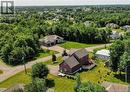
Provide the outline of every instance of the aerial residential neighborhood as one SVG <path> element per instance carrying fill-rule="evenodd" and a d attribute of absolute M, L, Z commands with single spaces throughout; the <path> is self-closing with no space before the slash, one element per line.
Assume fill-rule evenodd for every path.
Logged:
<path fill-rule="evenodd" d="M 1 1 L 0 28 L 0 92 L 130 92 L 130 5 L 124 4 L 115 4 L 111 3 L 110 5 L 104 4 L 100 4 L 96 3 L 91 5 L 86 4 L 84 0 L 84 5 L 76 4 L 71 4 L 73 5 L 65 4 L 56 4 L 56 6 L 54 2 L 46 6 L 42 3 L 46 1 L 29 2 L 28 0 L 24 4 L 24 0 L 15 1 L 16 6 L 14 6 L 14 1 L 5 1 Z M 4 11 L 4 2 L 6 5 L 11 4 L 10 12 Z M 57 1 L 57 3 L 62 1 Z"/>

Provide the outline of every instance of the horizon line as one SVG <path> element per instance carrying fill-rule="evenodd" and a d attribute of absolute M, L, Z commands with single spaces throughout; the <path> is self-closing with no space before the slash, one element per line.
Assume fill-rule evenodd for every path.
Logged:
<path fill-rule="evenodd" d="M 39 6 L 44 6 L 42 7 L 46 6 L 44 7 L 57 6 L 114 6 L 121 5 L 119 6 L 125 5 L 123 6 L 127 5 L 126 6 L 130 5 L 130 4 L 95 4 L 83 5 L 75 5 L 67 4 L 69 5 L 66 4 L 64 5 L 17 5 L 14 7 L 21 7 L 30 6 L 34 6 L 38 7 Z"/>

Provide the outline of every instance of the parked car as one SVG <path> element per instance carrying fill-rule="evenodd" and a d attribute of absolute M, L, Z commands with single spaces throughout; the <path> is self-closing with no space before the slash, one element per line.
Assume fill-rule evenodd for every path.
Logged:
<path fill-rule="evenodd" d="M 58 76 L 65 77 L 66 75 L 62 73 L 59 73 Z"/>

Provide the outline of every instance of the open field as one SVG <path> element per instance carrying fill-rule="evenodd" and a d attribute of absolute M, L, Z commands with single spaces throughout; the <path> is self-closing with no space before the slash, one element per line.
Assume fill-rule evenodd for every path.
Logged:
<path fill-rule="evenodd" d="M 98 45 L 102 45 L 100 44 L 87 44 L 75 42 L 67 41 L 64 43 L 58 45 L 60 46 L 67 49 L 76 48 L 76 49 L 89 47 Z"/>

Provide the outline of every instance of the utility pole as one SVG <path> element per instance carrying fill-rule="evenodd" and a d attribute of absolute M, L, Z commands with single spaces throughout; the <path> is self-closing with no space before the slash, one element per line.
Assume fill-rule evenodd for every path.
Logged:
<path fill-rule="evenodd" d="M 26 65 L 25 62 L 24 57 L 23 55 L 22 59 L 24 67 L 25 73 L 26 75 L 27 73 Z"/>
<path fill-rule="evenodd" d="M 125 82 L 127 82 L 127 66 L 126 64 L 125 70 L 126 74 L 125 75 Z"/>

